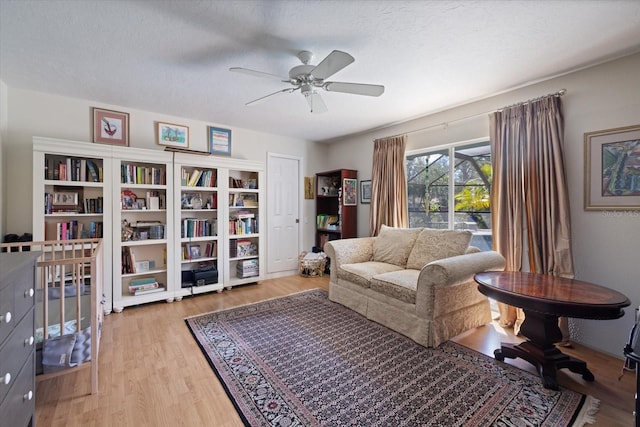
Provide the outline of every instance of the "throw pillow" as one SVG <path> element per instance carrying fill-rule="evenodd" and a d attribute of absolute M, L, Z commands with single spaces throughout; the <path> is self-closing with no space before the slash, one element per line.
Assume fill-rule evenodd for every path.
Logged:
<path fill-rule="evenodd" d="M 405 268 L 408 257 L 418 236 L 421 231 L 419 228 L 396 228 L 383 225 L 373 244 L 373 261 L 389 263 L 400 267 Z"/>
<path fill-rule="evenodd" d="M 407 260 L 407 268 L 420 270 L 427 264 L 435 260 L 446 258 L 453 256 L 465 254 L 473 234 L 469 231 L 441 230 L 424 228 L 420 233 Z"/>

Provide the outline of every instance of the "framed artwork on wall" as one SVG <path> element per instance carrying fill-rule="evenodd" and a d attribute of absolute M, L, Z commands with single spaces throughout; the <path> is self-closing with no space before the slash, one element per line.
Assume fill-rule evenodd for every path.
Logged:
<path fill-rule="evenodd" d="M 346 206 L 352 206 L 357 205 L 357 179 L 345 178 L 343 181 L 343 204 Z"/>
<path fill-rule="evenodd" d="M 168 146 L 180 148 L 189 148 L 189 127 L 170 123 L 157 122 L 157 130 L 158 144 Z"/>
<path fill-rule="evenodd" d="M 360 192 L 360 202 L 363 204 L 367 204 L 371 203 L 371 180 L 362 180 L 360 184 L 361 185 Z"/>
<path fill-rule="evenodd" d="M 314 177 L 304 177 L 304 189 L 305 199 L 314 199 Z"/>
<path fill-rule="evenodd" d="M 120 112 L 93 107 L 92 109 L 93 117 L 93 142 L 114 145 L 125 146 L 129 146 L 129 114 L 124 112 Z"/>
<path fill-rule="evenodd" d="M 231 130 L 209 126 L 208 130 L 209 150 L 210 154 L 226 155 L 229 156 L 231 155 Z"/>
<path fill-rule="evenodd" d="M 585 210 L 635 210 L 640 209 L 640 125 L 623 127 L 591 132 L 584 134 L 585 153 L 585 183 L 584 206 Z"/>

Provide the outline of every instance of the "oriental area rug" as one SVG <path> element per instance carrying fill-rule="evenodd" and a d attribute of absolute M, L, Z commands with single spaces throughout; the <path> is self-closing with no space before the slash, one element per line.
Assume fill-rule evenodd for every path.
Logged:
<path fill-rule="evenodd" d="M 447 342 L 434 349 L 427 348 L 338 304 L 329 301 L 324 291 L 316 289 L 248 305 L 187 318 L 186 323 L 246 425 L 255 426 L 548 426 L 580 426 L 592 421 L 599 404 L 596 399 L 567 389 L 556 391 L 544 389 L 539 377 L 454 343 Z"/>

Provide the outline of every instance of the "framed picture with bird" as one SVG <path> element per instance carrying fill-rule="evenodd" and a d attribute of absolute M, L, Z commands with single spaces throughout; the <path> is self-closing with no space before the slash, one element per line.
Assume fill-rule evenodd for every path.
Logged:
<path fill-rule="evenodd" d="M 129 114 L 124 112 L 120 112 L 93 107 L 93 142 L 114 145 L 125 146 L 129 146 Z"/>

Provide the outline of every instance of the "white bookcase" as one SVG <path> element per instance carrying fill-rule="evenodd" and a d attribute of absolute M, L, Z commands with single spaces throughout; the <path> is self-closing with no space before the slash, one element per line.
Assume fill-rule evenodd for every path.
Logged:
<path fill-rule="evenodd" d="M 264 261 L 265 245 L 264 210 L 264 173 L 262 164 L 249 162 L 232 164 L 228 170 L 227 219 L 225 246 L 225 251 L 227 262 L 225 274 L 225 287 L 229 288 L 233 286 L 257 281 L 262 279 L 265 266 Z"/>
<path fill-rule="evenodd" d="M 105 313 L 122 311 L 125 307 L 161 300 L 172 301 L 203 292 L 217 291 L 262 280 L 265 254 L 264 195 L 264 163 L 223 157 L 114 146 L 41 137 L 33 137 L 33 233 L 35 241 L 102 236 L 104 248 L 104 273 Z M 213 265 L 219 274 L 217 282 L 183 287 L 183 271 L 189 271 Z M 195 173 L 200 175 L 196 181 L 190 182 Z"/>
<path fill-rule="evenodd" d="M 114 270 L 113 287 L 113 311 L 120 312 L 125 307 L 160 300 L 173 301 L 175 293 L 174 272 L 176 266 L 173 241 L 174 231 L 173 217 L 174 201 L 172 188 L 173 184 L 173 154 L 165 151 L 116 147 L 113 152 L 113 252 L 114 265 L 123 267 L 120 272 Z"/>
<path fill-rule="evenodd" d="M 109 315 L 112 305 L 112 290 L 110 284 L 112 280 L 111 244 L 112 224 L 112 171 L 111 166 L 112 146 L 40 137 L 33 137 L 33 224 L 32 232 L 34 241 L 55 240 L 67 240 L 83 238 L 103 237 L 104 292 L 105 296 L 104 312 Z"/>
<path fill-rule="evenodd" d="M 215 167 L 211 157 L 178 153 L 174 153 L 174 197 L 176 208 L 174 218 L 174 246 L 177 252 L 175 257 L 180 260 L 180 268 L 176 268 L 176 275 L 174 280 L 177 285 L 175 290 L 176 298 L 215 290 L 221 292 L 223 288 L 224 269 L 221 242 L 221 220 L 224 207 L 220 208 L 219 204 L 221 200 L 219 188 L 219 182 L 225 182 L 226 170 Z M 212 268 L 217 271 L 218 277 L 216 283 L 199 283 L 193 280 L 192 271 Z"/>

